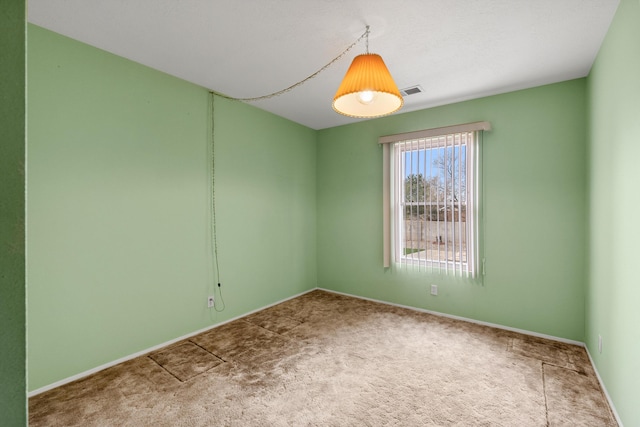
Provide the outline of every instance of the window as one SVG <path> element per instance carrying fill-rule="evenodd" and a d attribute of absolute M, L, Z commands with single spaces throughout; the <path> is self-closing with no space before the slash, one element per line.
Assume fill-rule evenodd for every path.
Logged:
<path fill-rule="evenodd" d="M 480 146 L 481 131 L 491 129 L 487 121 L 389 136 L 379 138 L 384 150 L 384 218 L 385 267 L 390 266 L 391 257 L 397 263 L 414 266 L 427 271 L 471 277 L 476 277 L 478 260 L 478 233 Z"/>

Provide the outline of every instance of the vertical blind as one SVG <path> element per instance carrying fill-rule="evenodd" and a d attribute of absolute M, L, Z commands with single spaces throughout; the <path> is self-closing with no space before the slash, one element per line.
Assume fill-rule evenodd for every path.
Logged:
<path fill-rule="evenodd" d="M 478 183 L 476 176 L 478 165 L 477 151 L 479 131 L 491 129 L 488 121 L 381 137 L 378 142 L 383 144 L 384 266 L 390 267 L 392 255 L 395 262 L 406 266 L 410 265 L 427 271 L 464 276 L 475 276 L 477 267 L 477 208 Z"/>

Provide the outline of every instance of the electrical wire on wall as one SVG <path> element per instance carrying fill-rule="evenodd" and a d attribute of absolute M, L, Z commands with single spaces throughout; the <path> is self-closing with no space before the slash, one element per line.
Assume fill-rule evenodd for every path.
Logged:
<path fill-rule="evenodd" d="M 211 234 L 210 239 L 212 255 L 212 267 L 215 277 L 214 294 L 217 286 L 221 304 L 220 309 L 215 298 L 213 308 L 218 312 L 225 310 L 225 305 L 222 293 L 218 254 L 216 212 L 216 193 L 215 176 L 216 170 L 215 165 L 216 161 L 215 148 L 215 98 L 218 96 L 225 99 L 244 102 L 251 102 L 269 99 L 286 93 L 298 87 L 317 76 L 343 57 L 364 38 L 367 37 L 367 53 L 368 51 L 368 36 L 370 32 L 368 24 L 365 31 L 360 37 L 324 66 L 314 73 L 284 89 L 262 96 L 246 98 L 237 98 L 213 91 L 209 91 L 209 118 L 211 122 L 210 139 L 211 193 L 211 225 L 210 230 Z"/>
<path fill-rule="evenodd" d="M 210 136 L 210 164 L 211 168 L 210 172 L 211 180 L 211 216 L 212 220 L 210 229 L 211 233 L 210 239 L 212 255 L 212 260 L 214 272 L 221 304 L 220 309 L 215 299 L 213 307 L 218 313 L 225 309 L 225 305 L 222 293 L 218 255 L 217 234 L 216 213 L 215 174 L 216 170 L 215 165 L 216 158 L 215 151 L 215 94 L 210 92 L 209 105 L 209 115 L 211 123 Z"/>
<path fill-rule="evenodd" d="M 284 94 L 304 84 L 324 71 L 336 62 L 341 59 L 364 38 L 366 37 L 366 48 L 368 53 L 368 36 L 370 32 L 370 26 L 367 24 L 365 31 L 361 36 L 345 49 L 337 56 L 317 71 L 303 79 L 283 89 L 269 94 L 255 97 L 237 98 L 213 91 L 209 91 L 212 95 L 216 95 L 226 99 L 245 102 L 252 102 L 264 100 L 276 97 Z"/>

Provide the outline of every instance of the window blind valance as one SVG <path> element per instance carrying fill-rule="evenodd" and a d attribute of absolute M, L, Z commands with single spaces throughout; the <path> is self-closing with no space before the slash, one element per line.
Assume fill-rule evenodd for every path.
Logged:
<path fill-rule="evenodd" d="M 412 140 L 457 133 L 478 131 L 482 130 L 487 131 L 491 131 L 491 126 L 490 122 L 484 121 L 475 122 L 436 128 L 397 134 L 379 137 L 378 142 L 380 144 L 387 144 L 410 140 Z"/>

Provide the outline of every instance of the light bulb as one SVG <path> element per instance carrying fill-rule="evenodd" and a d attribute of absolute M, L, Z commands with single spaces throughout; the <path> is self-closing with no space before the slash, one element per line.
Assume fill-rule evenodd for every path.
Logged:
<path fill-rule="evenodd" d="M 365 105 L 372 103 L 375 97 L 375 93 L 372 91 L 368 90 L 364 90 L 357 93 L 357 98 L 359 102 Z"/>

